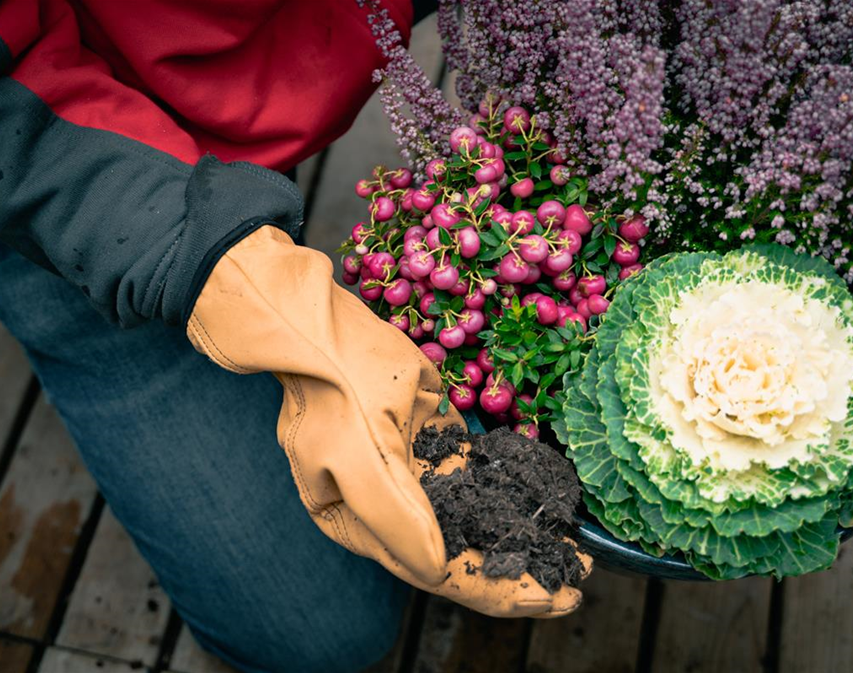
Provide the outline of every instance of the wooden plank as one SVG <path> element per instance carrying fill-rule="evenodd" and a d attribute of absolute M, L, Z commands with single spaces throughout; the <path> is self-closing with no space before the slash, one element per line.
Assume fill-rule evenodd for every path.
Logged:
<path fill-rule="evenodd" d="M 414 673 L 514 673 L 521 669 L 529 628 L 529 620 L 519 619 L 493 619 L 468 610 L 447 600 L 430 596 L 413 668 Z"/>
<path fill-rule="evenodd" d="M 4 445 L 11 430 L 20 408 L 26 390 L 32 376 L 29 363 L 21 347 L 6 329 L 0 323 L 0 449 Z"/>
<path fill-rule="evenodd" d="M 534 622 L 526 669 L 530 673 L 632 673 L 637 659 L 647 583 L 645 579 L 619 575 L 596 568 L 582 586 L 583 604 L 579 610 L 562 619 L 538 620 Z"/>
<path fill-rule="evenodd" d="M 170 605 L 165 592 L 161 589 L 153 572 L 134 546 L 132 541 L 111 512 L 107 509 L 102 516 L 73 592 L 56 643 L 62 646 L 126 660 L 137 660 L 149 665 L 155 665 L 161 640 L 168 620 Z"/>
<path fill-rule="evenodd" d="M 28 644 L 19 642 L 0 639 L 0 673 L 25 673 L 32 657 L 34 652 L 32 646 Z"/>
<path fill-rule="evenodd" d="M 771 579 L 751 578 L 721 583 L 704 583 L 668 582 L 664 583 L 660 617 L 651 670 L 657 673 L 684 672 L 697 673 L 727 671 L 747 673 L 764 671 L 762 661 L 766 648 L 771 587 Z"/>
<path fill-rule="evenodd" d="M 839 557 L 832 569 L 819 573 L 785 580 L 783 604 L 784 608 L 780 644 L 780 673 L 811 673 L 817 671 L 853 671 L 853 559 L 853 542 L 841 546 Z"/>
<path fill-rule="evenodd" d="M 42 673 L 149 673 L 150 669 L 144 666 L 139 662 L 127 662 L 102 657 L 85 653 L 70 651 L 55 647 L 50 647 L 45 653 L 38 671 Z"/>
<path fill-rule="evenodd" d="M 405 647 L 407 641 L 410 636 L 410 631 L 413 626 L 413 614 L 419 598 L 426 599 L 424 595 L 419 596 L 417 592 L 413 590 L 402 619 L 400 627 L 400 632 L 394 647 L 382 660 L 364 670 L 363 673 L 399 673 L 402 667 Z"/>
<path fill-rule="evenodd" d="M 96 489 L 56 412 L 40 397 L 22 437 L 0 493 L 0 630 L 27 637 L 40 638 L 44 635 L 59 595 L 80 530 L 90 511 L 96 495 Z"/>
<path fill-rule="evenodd" d="M 377 95 L 374 95 L 361 111 L 350 130 L 332 145 L 318 188 L 318 192 L 307 230 L 307 245 L 329 255 L 335 263 L 337 273 L 340 278 L 340 260 L 335 251 L 342 240 L 348 236 L 353 226 L 367 216 L 366 203 L 354 193 L 355 182 L 369 175 L 374 165 L 400 166 L 402 160 Z M 436 81 L 440 70 L 441 56 L 435 14 L 420 22 L 414 29 L 410 46 L 412 55 Z"/>
<path fill-rule="evenodd" d="M 235 669 L 201 648 L 197 643 L 188 627 L 184 624 L 170 662 L 170 673 L 236 673 Z"/>

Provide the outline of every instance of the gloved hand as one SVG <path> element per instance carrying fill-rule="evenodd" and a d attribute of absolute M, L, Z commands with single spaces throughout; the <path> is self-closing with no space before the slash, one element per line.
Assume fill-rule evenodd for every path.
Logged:
<path fill-rule="evenodd" d="M 426 425 L 465 424 L 453 407 L 445 417 L 437 412 L 442 388 L 437 370 L 401 331 L 376 317 L 360 300 L 333 282 L 331 260 L 317 251 L 295 245 L 285 232 L 265 225 L 232 247 L 216 264 L 196 302 L 186 329 L 193 346 L 224 368 L 239 373 L 272 372 L 285 389 L 277 436 L 289 459 L 295 481 L 306 509 L 325 534 L 354 553 L 372 558 L 409 583 L 493 616 L 555 616 L 572 611 L 580 602 L 580 592 L 568 587 L 551 596 L 527 574 L 518 580 L 492 580 L 465 572 L 465 561 L 480 562 L 477 553 L 470 550 L 448 564 L 442 535 L 430 503 L 419 483 L 411 448 L 415 435 Z"/>

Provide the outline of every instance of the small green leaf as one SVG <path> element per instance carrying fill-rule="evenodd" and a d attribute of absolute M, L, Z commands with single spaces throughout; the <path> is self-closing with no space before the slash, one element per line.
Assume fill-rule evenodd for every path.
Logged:
<path fill-rule="evenodd" d="M 438 409 L 439 413 L 443 416 L 448 412 L 450 403 L 449 397 L 446 394 L 442 396 Z"/>
<path fill-rule="evenodd" d="M 509 152 L 504 154 L 503 159 L 506 160 L 512 161 L 520 159 L 526 158 L 527 154 L 525 151 L 519 151 L 515 151 Z"/>
<path fill-rule="evenodd" d="M 570 354 L 564 354 L 559 360 L 554 368 L 554 374 L 557 376 L 563 376 L 570 366 L 571 362 Z"/>
<path fill-rule="evenodd" d="M 554 184 L 549 180 L 546 180 L 538 182 L 533 189 L 538 192 L 547 190 L 551 188 Z"/>
<path fill-rule="evenodd" d="M 514 362 L 518 361 L 518 356 L 513 352 L 498 348 L 494 348 L 492 351 L 492 355 L 497 358 L 507 362 Z"/>
<path fill-rule="evenodd" d="M 537 162 L 532 162 L 529 167 L 531 175 L 537 180 L 541 177 L 542 173 L 542 169 L 541 165 Z"/>
<path fill-rule="evenodd" d="M 598 223 L 593 227 L 591 239 L 596 239 L 600 237 L 604 231 L 605 227 L 604 223 Z"/>
<path fill-rule="evenodd" d="M 451 263 L 454 267 L 458 267 L 461 261 L 461 257 L 459 253 L 455 252 L 451 255 Z"/>
<path fill-rule="evenodd" d="M 578 350 L 573 350 L 570 355 L 570 362 L 572 370 L 577 370 L 580 364 L 581 358 L 581 352 Z"/>
<path fill-rule="evenodd" d="M 453 241 L 449 231 L 443 227 L 439 227 L 439 239 L 442 245 L 452 245 Z"/>
<path fill-rule="evenodd" d="M 502 224 L 495 222 L 492 227 L 491 231 L 500 242 L 505 242 L 509 238 L 509 234 Z"/>
<path fill-rule="evenodd" d="M 442 315 L 444 311 L 443 307 L 437 302 L 433 302 L 429 307 L 427 311 L 428 315 L 438 316 Z"/>
<path fill-rule="evenodd" d="M 451 311 L 456 312 L 460 312 L 464 307 L 464 297 L 458 296 L 453 298 L 453 299 L 450 303 L 450 307 Z"/>
<path fill-rule="evenodd" d="M 604 245 L 604 249 L 608 259 L 612 256 L 616 248 L 617 243 L 616 238 L 612 236 L 605 237 Z"/>
<path fill-rule="evenodd" d="M 482 244 L 491 247 L 495 247 L 499 245 L 500 241 L 497 236 L 493 233 L 489 231 L 484 231 L 479 234 L 480 238 Z M 499 225 L 496 226 L 499 228 L 504 228 Z"/>
<path fill-rule="evenodd" d="M 513 366 L 510 377 L 511 381 L 516 388 L 520 386 L 524 379 L 524 368 L 520 362 Z"/>
<path fill-rule="evenodd" d="M 543 142 L 539 141 L 533 143 L 532 147 L 536 150 L 542 152 L 546 152 L 552 149 L 550 146 Z"/>

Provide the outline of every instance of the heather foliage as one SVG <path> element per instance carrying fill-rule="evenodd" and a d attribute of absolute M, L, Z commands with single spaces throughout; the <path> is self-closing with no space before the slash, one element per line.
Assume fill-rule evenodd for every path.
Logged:
<path fill-rule="evenodd" d="M 653 226 L 651 240 L 657 251 L 728 249 L 744 241 L 777 242 L 826 258 L 849 283 L 853 283 L 853 4 L 848 0 L 538 0 L 440 0 L 439 22 L 448 66 L 459 71 L 458 92 L 475 125 L 479 102 L 488 95 L 503 105 L 523 105 L 532 111 L 573 174 L 587 179 L 592 199 L 615 214 L 640 211 Z M 406 156 L 417 170 L 430 158 L 449 152 L 442 139 L 459 118 L 404 52 L 377 0 L 369 0 L 376 32 L 390 61 L 383 74 L 388 111 Z"/>

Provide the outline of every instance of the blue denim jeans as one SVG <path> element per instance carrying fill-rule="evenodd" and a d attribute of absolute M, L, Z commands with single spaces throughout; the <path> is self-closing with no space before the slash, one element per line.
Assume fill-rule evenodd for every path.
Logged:
<path fill-rule="evenodd" d="M 169 596 L 202 645 L 243 671 L 287 673 L 357 671 L 381 657 L 395 641 L 409 589 L 373 562 L 347 552 L 320 533 L 302 507 L 284 452 L 277 445 L 275 428 L 281 396 L 279 385 L 270 375 L 240 376 L 223 371 L 193 350 L 181 330 L 157 323 L 125 331 L 107 324 L 72 286 L 0 245 L 0 320 L 23 344 L 46 393 L 60 413 L 108 503 L 153 568 Z"/>

